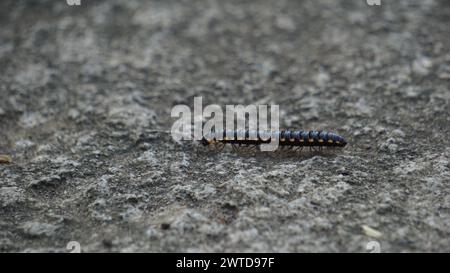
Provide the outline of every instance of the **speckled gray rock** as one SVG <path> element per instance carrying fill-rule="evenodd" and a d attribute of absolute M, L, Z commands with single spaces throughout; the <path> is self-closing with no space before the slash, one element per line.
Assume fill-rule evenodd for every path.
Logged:
<path fill-rule="evenodd" d="M 32 237 L 49 236 L 47 237 L 53 236 L 57 228 L 57 227 L 51 224 L 35 222 L 25 222 L 21 227 L 25 235 L 27 235 Z"/>
<path fill-rule="evenodd" d="M 9 187 L 5 186 L 1 188 L 0 189 L 0 204 L 3 208 L 17 204 L 21 202 L 25 201 L 24 191 L 21 189 L 17 187 Z"/>
<path fill-rule="evenodd" d="M 382 7 L 369 7 L 363 0 L 263 1 L 82 1 L 81 7 L 69 6 L 63 1 L 0 1 L 0 154 L 11 155 L 12 163 L 0 165 L 0 252 L 67 252 L 67 243 L 77 241 L 85 252 L 186 251 L 366 252 L 369 241 L 380 242 L 382 252 L 450 251 L 450 16 L 450 4 L 445 0 L 382 1 Z M 190 143 L 177 144 L 166 134 L 156 132 L 171 130 L 171 108 L 178 104 L 193 105 L 193 96 L 203 96 L 203 104 L 279 104 L 281 126 L 290 128 L 331 130 L 343 135 L 349 143 L 345 150 L 322 153 L 283 154 L 258 153 L 254 155 L 237 154 L 227 149 L 220 153 L 208 152 Z"/>

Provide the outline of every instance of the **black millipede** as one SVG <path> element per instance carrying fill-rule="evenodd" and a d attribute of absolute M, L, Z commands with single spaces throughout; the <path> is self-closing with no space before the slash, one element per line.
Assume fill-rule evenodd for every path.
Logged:
<path fill-rule="evenodd" d="M 312 148 L 317 147 L 320 149 L 323 147 L 345 147 L 347 143 L 345 139 L 337 134 L 325 131 L 301 131 L 297 130 L 293 131 L 289 130 L 282 130 L 268 133 L 265 131 L 248 131 L 250 130 L 242 131 L 228 131 L 223 130 L 216 132 L 212 132 L 202 138 L 201 143 L 206 146 L 209 145 L 226 144 L 230 144 L 234 147 L 243 145 L 248 146 L 258 146 L 262 144 L 270 143 L 272 138 L 275 137 L 279 142 L 279 147 L 298 148 L 308 147 Z"/>

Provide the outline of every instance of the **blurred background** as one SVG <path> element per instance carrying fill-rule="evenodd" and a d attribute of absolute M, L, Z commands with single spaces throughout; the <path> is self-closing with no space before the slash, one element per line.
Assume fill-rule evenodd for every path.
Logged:
<path fill-rule="evenodd" d="M 366 252 L 367 242 L 380 242 L 381 251 L 450 251 L 450 138 L 450 52 L 450 3 L 443 0 L 381 1 L 381 6 L 369 6 L 365 0 L 245 1 L 95 1 L 81 0 L 80 5 L 68 5 L 67 1 L 11 1 L 0 1 L 0 153 L 12 159 L 0 164 L 0 251 L 65 252 L 68 241 L 79 241 L 82 251 L 185 251 Z M 203 96 L 203 104 L 279 104 L 281 127 L 301 130 L 324 129 L 342 134 L 350 144 L 346 149 L 330 155 L 294 156 L 244 156 L 230 152 L 206 154 L 173 142 L 169 136 L 154 131 L 169 130 L 173 121 L 169 111 L 177 104 L 193 105 L 193 96 Z"/>

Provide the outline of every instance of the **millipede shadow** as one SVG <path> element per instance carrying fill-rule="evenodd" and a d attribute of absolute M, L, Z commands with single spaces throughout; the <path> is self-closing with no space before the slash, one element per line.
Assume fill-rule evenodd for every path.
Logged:
<path fill-rule="evenodd" d="M 269 158 L 274 159 L 307 159 L 311 158 L 315 156 L 319 156 L 327 158 L 332 158 L 339 154 L 340 149 L 336 148 L 311 149 L 306 148 L 302 150 L 282 149 L 278 149 L 274 151 L 261 151 L 258 149 L 253 149 L 250 151 L 245 150 L 247 147 L 233 148 L 230 144 L 223 148 L 217 149 L 207 147 L 209 148 L 203 149 L 206 147 L 199 145 L 195 148 L 197 155 L 202 156 L 212 156 L 216 157 L 224 154 L 237 156 L 243 158 L 250 158 L 265 159 Z"/>

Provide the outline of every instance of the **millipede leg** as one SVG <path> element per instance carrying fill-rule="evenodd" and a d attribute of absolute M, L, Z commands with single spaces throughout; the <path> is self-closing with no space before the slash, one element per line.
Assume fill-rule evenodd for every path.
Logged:
<path fill-rule="evenodd" d="M 256 152 L 257 150 L 257 146 L 254 145 L 250 147 L 250 152 Z"/>
<path fill-rule="evenodd" d="M 241 153 L 244 154 L 248 154 L 250 151 L 252 146 L 248 144 L 245 145 L 244 144 L 240 150 Z"/>
<path fill-rule="evenodd" d="M 236 145 L 234 144 L 232 144 L 232 148 L 234 152 L 238 152 L 238 149 Z"/>
<path fill-rule="evenodd" d="M 294 152 L 294 146 L 287 146 L 286 150 L 288 151 L 285 153 L 290 154 Z"/>
<path fill-rule="evenodd" d="M 225 143 L 221 143 L 221 146 L 219 147 L 219 151 L 221 151 L 225 148 L 226 144 Z"/>
<path fill-rule="evenodd" d="M 215 149 L 219 152 L 223 150 L 225 146 L 225 143 L 223 143 L 217 142 L 214 147 L 215 147 Z"/>

